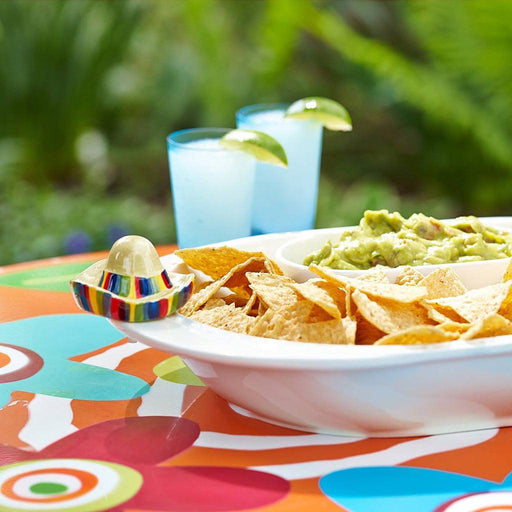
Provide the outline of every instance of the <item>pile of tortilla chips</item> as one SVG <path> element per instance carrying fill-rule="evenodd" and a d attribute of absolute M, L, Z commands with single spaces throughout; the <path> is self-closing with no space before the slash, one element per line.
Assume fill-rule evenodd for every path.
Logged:
<path fill-rule="evenodd" d="M 394 284 L 390 283 L 385 272 L 377 268 L 366 272 L 361 278 L 338 277 L 330 271 L 315 265 L 309 267 L 318 277 L 303 283 L 298 283 L 285 276 L 277 264 L 260 252 L 248 252 L 228 247 L 180 250 L 176 252 L 190 271 L 200 276 L 199 285 L 189 301 L 180 309 L 180 313 L 200 322 L 230 331 L 263 337 L 306 342 L 341 344 L 423 344 L 512 334 L 512 264 L 506 272 L 502 283 L 468 291 L 455 272 L 448 268 L 440 268 L 426 277 L 412 267 L 404 267 Z"/>

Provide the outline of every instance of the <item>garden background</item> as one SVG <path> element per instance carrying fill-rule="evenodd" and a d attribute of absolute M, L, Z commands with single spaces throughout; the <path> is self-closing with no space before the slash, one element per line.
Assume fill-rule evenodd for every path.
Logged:
<path fill-rule="evenodd" d="M 459 214 L 512 215 L 512 2 L 508 0 L 341 0 L 337 1 L 273 0 L 100 1 L 6 0 L 0 2 L 0 264 L 75 252 L 108 248 L 117 237 L 129 233 L 145 235 L 155 243 L 175 242 L 165 137 L 174 130 L 198 126 L 233 126 L 236 109 L 251 103 L 295 100 L 310 95 L 331 97 L 343 103 L 352 115 L 354 130 L 348 134 L 325 132 L 317 227 L 354 224 L 366 208 L 396 209 L 407 215 L 418 210 L 441 218 Z"/>

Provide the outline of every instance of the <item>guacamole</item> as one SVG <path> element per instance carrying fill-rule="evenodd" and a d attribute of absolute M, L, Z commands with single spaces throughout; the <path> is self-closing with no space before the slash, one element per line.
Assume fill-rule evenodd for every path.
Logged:
<path fill-rule="evenodd" d="M 367 269 L 377 265 L 392 267 L 404 265 L 418 265 L 498 259 L 512 256 L 512 234 L 483 225 L 479 219 L 473 216 L 456 218 L 454 222 L 449 224 L 421 214 L 413 214 L 407 219 L 396 212 L 390 214 L 386 209 L 377 211 L 366 211 L 358 227 L 344 231 L 337 243 L 328 242 L 319 250 L 307 256 L 304 260 L 305 266 L 313 263 L 335 269 Z"/>

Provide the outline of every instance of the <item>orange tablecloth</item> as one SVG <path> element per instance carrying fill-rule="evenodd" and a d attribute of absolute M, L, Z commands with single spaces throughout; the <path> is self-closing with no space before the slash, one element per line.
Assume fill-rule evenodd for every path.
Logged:
<path fill-rule="evenodd" d="M 69 291 L 69 280 L 104 253 L 94 253 L 0 267 L 0 510 L 182 510 L 199 511 L 250 510 L 281 511 L 440 511 L 512 510 L 512 483 L 505 480 L 512 467 L 512 429 L 507 428 L 416 438 L 386 439 L 345 438 L 306 433 L 271 425 L 239 413 L 199 382 L 177 356 L 128 341 L 104 319 L 80 312 Z M 169 254 L 174 247 L 159 247 L 159 254 Z"/>

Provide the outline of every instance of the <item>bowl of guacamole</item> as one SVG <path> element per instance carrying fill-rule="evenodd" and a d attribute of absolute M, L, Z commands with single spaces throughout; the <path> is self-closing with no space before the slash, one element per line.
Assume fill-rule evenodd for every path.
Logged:
<path fill-rule="evenodd" d="M 512 233 L 485 224 L 475 216 L 460 217 L 449 221 L 443 221 L 417 212 L 406 219 L 397 212 L 391 213 L 387 210 L 367 210 L 357 226 L 314 231 L 299 236 L 281 248 L 277 255 L 279 263 L 296 279 L 308 279 L 310 273 L 305 271 L 311 263 L 332 269 L 346 275 L 358 275 L 369 269 L 379 266 L 387 270 L 391 279 L 397 272 L 393 270 L 406 265 L 413 266 L 426 275 L 439 266 L 457 264 L 457 269 L 468 266 L 468 272 L 479 272 L 474 264 L 493 261 L 496 268 L 505 268 L 512 253 Z"/>

